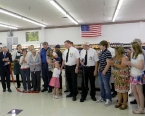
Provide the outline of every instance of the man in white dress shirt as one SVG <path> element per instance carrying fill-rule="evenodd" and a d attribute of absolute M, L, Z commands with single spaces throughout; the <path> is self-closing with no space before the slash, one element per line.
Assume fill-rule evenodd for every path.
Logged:
<path fill-rule="evenodd" d="M 77 76 L 79 64 L 79 59 L 80 57 L 79 52 L 76 48 L 72 47 L 71 42 L 72 41 L 66 40 L 64 43 L 64 44 L 66 48 L 66 49 L 63 54 L 63 62 L 61 68 L 62 69 L 65 64 L 65 72 L 66 76 L 70 91 L 70 94 L 65 97 L 73 97 L 72 100 L 75 101 L 76 101 L 77 91 Z"/>
<path fill-rule="evenodd" d="M 83 84 L 84 86 L 82 88 L 82 95 L 80 101 L 80 102 L 84 102 L 86 99 L 88 91 L 88 78 L 90 81 L 90 85 L 91 89 L 90 94 L 92 100 L 95 101 L 96 101 L 95 94 L 96 96 L 95 87 L 95 78 L 97 74 L 98 67 L 98 63 L 99 59 L 97 53 L 94 49 L 90 48 L 90 43 L 88 42 L 84 42 L 83 47 L 85 48 L 81 51 L 80 56 L 80 61 L 82 66 L 85 66 L 83 67 L 84 75 L 84 80 Z"/>

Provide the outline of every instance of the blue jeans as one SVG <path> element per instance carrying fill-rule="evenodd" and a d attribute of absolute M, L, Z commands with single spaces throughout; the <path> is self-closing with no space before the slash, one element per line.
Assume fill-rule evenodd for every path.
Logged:
<path fill-rule="evenodd" d="M 27 90 L 27 87 L 30 91 L 31 88 L 30 81 L 30 69 L 28 69 L 22 70 L 21 68 L 21 75 L 23 80 L 23 84 L 24 90 Z M 26 83 L 27 80 L 27 84 Z M 28 86 L 26 85 L 28 84 Z"/>
<path fill-rule="evenodd" d="M 98 75 L 99 83 L 101 94 L 102 99 L 106 101 L 106 99 L 112 100 L 111 99 L 111 94 L 110 81 L 111 74 L 109 74 L 103 75 L 102 72 L 99 72 Z"/>

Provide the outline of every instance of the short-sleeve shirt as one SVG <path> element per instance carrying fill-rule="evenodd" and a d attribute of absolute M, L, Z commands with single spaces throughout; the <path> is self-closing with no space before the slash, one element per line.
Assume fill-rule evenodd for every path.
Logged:
<path fill-rule="evenodd" d="M 68 51 L 68 49 L 66 49 L 63 53 L 63 60 L 65 61 L 65 65 L 71 66 L 76 65 L 76 62 L 78 58 L 80 58 L 79 52 L 76 48 L 72 47 L 70 47 L 69 50 L 68 58 L 68 62 L 66 62 L 66 58 Z"/>
<path fill-rule="evenodd" d="M 131 76 L 139 76 L 145 73 L 143 71 L 145 70 L 140 70 L 134 67 L 131 67 L 131 71 L 130 72 Z M 144 60 L 144 58 L 143 54 L 140 54 L 136 57 L 138 58 L 132 58 L 132 53 L 131 55 L 131 63 L 136 64 L 134 65 L 138 65 L 140 60 Z"/>
<path fill-rule="evenodd" d="M 107 61 L 105 60 L 113 58 L 112 57 L 111 52 L 107 49 L 105 50 L 100 52 L 99 58 L 99 62 L 100 66 L 99 71 L 102 72 L 105 68 L 107 64 Z M 111 65 L 110 67 L 106 73 L 107 74 L 111 74 Z"/>
<path fill-rule="evenodd" d="M 99 62 L 99 59 L 97 53 L 94 49 L 90 48 L 87 50 L 87 65 L 85 66 L 95 66 L 95 64 L 98 60 Z M 86 50 L 82 49 L 84 50 L 81 50 L 80 55 L 80 60 L 83 61 L 85 60 Z"/>

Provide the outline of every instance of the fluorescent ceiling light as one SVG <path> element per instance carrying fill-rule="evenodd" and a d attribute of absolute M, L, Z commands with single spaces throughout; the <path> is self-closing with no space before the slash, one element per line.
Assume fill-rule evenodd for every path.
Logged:
<path fill-rule="evenodd" d="M 63 7 L 59 7 L 61 6 L 57 4 L 54 0 L 50 0 L 50 3 L 54 6 L 61 12 L 66 16 L 67 13 L 61 8 Z"/>
<path fill-rule="evenodd" d="M 3 9 L 1 8 L 0 7 L 0 12 L 5 14 L 11 16 L 21 19 L 34 24 L 44 27 L 46 27 L 46 25 L 40 23 L 35 21 L 28 18 L 25 18 L 25 17 L 11 12 Z"/>
<path fill-rule="evenodd" d="M 77 25 L 78 25 L 78 22 L 73 19 L 61 6 L 54 0 L 49 0 L 50 3 L 54 6 L 61 12 L 66 16 L 74 23 Z"/>
<path fill-rule="evenodd" d="M 21 18 L 24 20 L 31 23 L 44 27 L 47 27 L 43 24 L 41 24 L 37 22 L 30 19 L 25 18 Z"/>
<path fill-rule="evenodd" d="M 120 9 L 123 2 L 123 0 L 119 0 L 115 13 L 113 17 L 113 21 L 112 19 L 113 23 L 115 21 Z"/>
<path fill-rule="evenodd" d="M 0 9 L 0 12 L 5 14 L 21 19 L 19 18 L 23 18 L 20 16 L 15 14 L 2 9 Z"/>
<path fill-rule="evenodd" d="M 16 27 L 4 24 L 1 24 L 0 22 L 0 26 L 3 27 L 9 28 L 12 29 L 19 29 Z"/>

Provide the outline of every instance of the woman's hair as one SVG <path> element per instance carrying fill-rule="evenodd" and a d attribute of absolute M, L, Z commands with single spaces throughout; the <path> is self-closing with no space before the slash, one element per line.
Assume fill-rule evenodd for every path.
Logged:
<path fill-rule="evenodd" d="M 141 46 L 138 42 L 132 42 L 131 44 L 134 51 L 133 52 L 132 58 L 133 57 L 137 58 L 139 54 L 143 54 Z"/>
<path fill-rule="evenodd" d="M 22 53 L 23 52 L 25 51 L 27 54 L 27 50 L 26 49 L 22 49 Z"/>
<path fill-rule="evenodd" d="M 16 48 L 18 51 L 18 47 L 22 45 L 20 44 L 18 44 Z"/>
<path fill-rule="evenodd" d="M 46 55 L 50 57 L 53 57 L 53 51 L 51 50 L 47 50 L 47 51 Z"/>
<path fill-rule="evenodd" d="M 115 51 L 118 55 L 123 55 L 124 53 L 124 48 L 120 46 L 121 47 L 117 47 L 116 46 Z"/>

